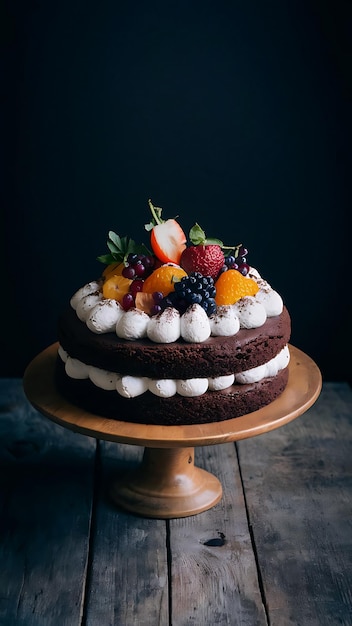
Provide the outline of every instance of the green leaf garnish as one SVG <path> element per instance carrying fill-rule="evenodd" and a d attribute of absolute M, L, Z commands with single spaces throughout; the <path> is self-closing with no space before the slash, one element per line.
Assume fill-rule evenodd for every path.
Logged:
<path fill-rule="evenodd" d="M 120 236 L 113 231 L 110 230 L 108 234 L 109 239 L 111 243 L 113 243 L 116 247 L 118 249 L 122 248 L 121 247 L 121 240 Z"/>
<path fill-rule="evenodd" d="M 190 230 L 189 235 L 190 242 L 194 245 L 219 245 L 222 249 L 228 251 L 224 253 L 227 257 L 232 251 L 236 259 L 240 251 L 239 250 L 242 245 L 243 244 L 239 244 L 235 246 L 225 246 L 222 241 L 216 238 L 207 238 L 205 233 L 203 229 L 202 229 L 197 222 Z"/>
<path fill-rule="evenodd" d="M 190 230 L 189 234 L 189 238 L 193 245 L 211 245 L 209 244 L 218 245 L 223 248 L 223 243 L 221 240 L 213 238 L 207 238 L 205 233 L 203 229 L 202 229 L 197 222 Z"/>
<path fill-rule="evenodd" d="M 120 237 L 116 232 L 109 230 L 108 235 L 107 246 L 111 254 L 97 256 L 97 260 L 105 264 L 120 263 L 122 262 L 127 264 L 127 258 L 129 254 L 145 254 L 149 255 L 151 254 L 147 247 L 143 244 L 138 244 L 132 239 L 126 236 Z"/>
<path fill-rule="evenodd" d="M 107 265 L 114 263 L 115 263 L 115 260 L 113 256 L 108 254 L 106 255 L 101 255 L 97 257 L 97 260 Z"/>

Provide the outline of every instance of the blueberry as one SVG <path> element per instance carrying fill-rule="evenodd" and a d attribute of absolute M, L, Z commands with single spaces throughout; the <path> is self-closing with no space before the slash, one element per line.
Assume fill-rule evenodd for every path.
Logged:
<path fill-rule="evenodd" d="M 208 301 L 208 307 L 207 311 L 208 315 L 209 316 L 215 313 L 217 308 L 217 306 L 215 300 L 212 298 L 211 297 Z"/>
<path fill-rule="evenodd" d="M 202 300 L 202 296 L 199 294 L 192 292 L 189 296 L 189 302 L 192 304 L 200 304 Z"/>

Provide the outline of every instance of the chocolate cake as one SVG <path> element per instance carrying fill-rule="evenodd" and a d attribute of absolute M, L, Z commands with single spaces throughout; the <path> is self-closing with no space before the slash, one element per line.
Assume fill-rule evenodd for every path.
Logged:
<path fill-rule="evenodd" d="M 152 254 L 143 251 L 127 238 L 120 238 L 110 230 L 108 244 L 111 254 L 100 258 L 107 266 L 101 277 L 78 290 L 71 300 L 70 307 L 59 317 L 58 328 L 59 349 L 56 366 L 56 383 L 60 392 L 74 404 L 94 413 L 114 419 L 141 423 L 169 425 L 203 423 L 225 420 L 255 411 L 276 399 L 284 390 L 288 379 L 290 316 L 279 295 L 247 262 L 247 252 L 242 245 L 233 247 L 232 252 L 225 257 L 220 242 L 198 241 L 194 242 L 190 231 L 191 245 L 186 245 L 186 239 L 176 220 L 168 220 L 152 226 Z M 154 218 L 160 219 L 160 210 L 150 204 Z"/>

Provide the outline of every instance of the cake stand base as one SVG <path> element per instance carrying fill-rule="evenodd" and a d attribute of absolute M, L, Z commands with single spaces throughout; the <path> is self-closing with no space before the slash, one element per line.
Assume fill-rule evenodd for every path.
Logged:
<path fill-rule="evenodd" d="M 290 346 L 289 378 L 287 386 L 281 395 L 270 404 L 249 414 L 219 422 L 203 424 L 164 426 L 131 423 L 107 418 L 89 412 L 72 404 L 59 393 L 55 384 L 54 376 L 58 345 L 54 343 L 32 360 L 24 375 L 24 389 L 28 399 L 35 408 L 55 422 L 76 432 L 107 441 L 125 443 L 144 447 L 143 461 L 138 468 L 113 482 L 111 489 L 112 500 L 126 509 L 143 516 L 162 519 L 184 517 L 197 514 L 212 507 L 222 498 L 222 487 L 217 478 L 210 473 L 194 465 L 194 447 L 235 441 L 263 434 L 286 424 L 306 411 L 318 398 L 322 384 L 321 372 L 313 360 L 294 346 Z"/>
<path fill-rule="evenodd" d="M 194 448 L 173 448 L 167 449 L 145 448 L 142 462 L 134 472 L 122 477 L 117 481 L 113 483 L 110 493 L 113 500 L 119 505 L 128 510 L 146 517 L 167 519 L 183 517 L 197 514 L 214 506 L 222 498 L 222 486 L 218 479 L 212 474 L 194 465 Z"/>

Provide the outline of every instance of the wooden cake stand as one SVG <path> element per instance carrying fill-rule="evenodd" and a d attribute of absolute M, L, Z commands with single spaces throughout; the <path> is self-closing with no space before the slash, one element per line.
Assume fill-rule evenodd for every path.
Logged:
<path fill-rule="evenodd" d="M 136 471 L 120 478 L 112 486 L 111 492 L 114 501 L 129 511 L 145 516 L 164 519 L 190 516 L 209 509 L 221 499 L 222 487 L 218 479 L 212 474 L 194 465 L 194 447 L 229 442 L 259 435 L 282 426 L 304 413 L 318 398 L 322 384 L 321 373 L 312 359 L 295 347 L 290 346 L 289 383 L 279 398 L 262 409 L 243 416 L 209 424 L 166 426 L 135 424 L 106 418 L 90 413 L 71 404 L 57 392 L 54 381 L 54 373 L 58 344 L 53 344 L 37 356 L 27 368 L 24 377 L 24 389 L 28 399 L 37 410 L 55 422 L 74 431 L 99 439 L 142 446 L 145 448 L 142 462 Z"/>

